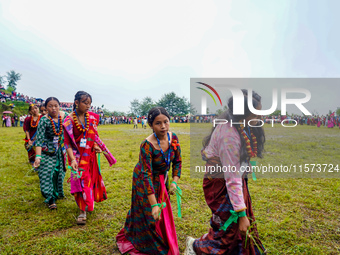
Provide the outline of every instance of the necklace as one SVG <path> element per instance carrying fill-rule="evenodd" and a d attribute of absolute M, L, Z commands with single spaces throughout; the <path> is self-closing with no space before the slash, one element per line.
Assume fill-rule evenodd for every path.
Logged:
<path fill-rule="evenodd" d="M 58 128 L 59 132 L 56 131 L 56 126 L 55 122 L 51 117 L 50 115 L 46 116 L 48 117 L 52 125 L 53 131 L 53 132 L 56 136 L 60 136 L 61 135 L 63 130 L 61 126 L 60 128 L 61 121 L 61 117 L 62 116 L 58 115 Z"/>
<path fill-rule="evenodd" d="M 251 158 L 253 157 L 257 157 L 257 142 L 256 137 L 253 133 L 249 127 L 248 128 L 250 136 L 249 138 L 249 136 L 244 129 L 244 126 L 242 125 L 240 125 L 239 129 L 245 141 L 246 145 L 247 152 L 249 157 Z M 253 150 L 250 141 L 250 137 L 251 137 L 253 146 Z"/>
<path fill-rule="evenodd" d="M 161 153 L 163 156 L 168 167 L 170 164 L 170 138 L 169 133 L 167 133 L 169 144 L 168 154 L 168 158 L 167 159 L 161 147 L 159 138 L 157 136 L 155 132 L 154 135 L 157 140 L 158 144 L 160 148 Z"/>
<path fill-rule="evenodd" d="M 81 125 L 79 124 L 78 119 L 79 117 L 77 111 L 74 111 L 73 118 L 74 121 L 77 128 L 80 132 L 86 132 L 89 128 L 89 114 L 90 113 L 86 112 L 84 117 L 85 119 L 85 127 L 83 124 L 80 120 L 79 118 L 79 120 L 81 123 Z"/>
<path fill-rule="evenodd" d="M 40 115 L 37 120 L 35 126 L 33 123 L 33 116 L 31 116 L 31 119 L 30 124 L 31 128 L 36 128 L 38 125 L 40 119 L 42 115 Z"/>

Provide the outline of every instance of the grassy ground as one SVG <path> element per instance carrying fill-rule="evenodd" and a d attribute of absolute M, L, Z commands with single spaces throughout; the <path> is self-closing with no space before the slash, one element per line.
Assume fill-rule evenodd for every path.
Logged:
<path fill-rule="evenodd" d="M 103 158 L 102 163 L 102 171 L 108 194 L 108 200 L 95 205 L 95 210 L 88 217 L 88 225 L 79 227 L 75 223 L 78 210 L 73 198 L 69 193 L 70 185 L 65 181 L 64 186 L 66 198 L 57 202 L 58 211 L 50 211 L 44 206 L 39 187 L 38 175 L 30 171 L 22 140 L 24 136 L 22 128 L 0 128 L 0 151 L 1 155 L 0 168 L 0 254 L 119 254 L 115 241 L 115 236 L 123 226 L 131 201 L 132 171 L 138 159 L 140 142 L 151 132 L 143 129 L 133 130 L 131 125 L 120 125 L 116 126 L 100 126 L 99 133 L 119 162 L 111 169 Z M 302 178 L 259 178 L 256 182 L 250 181 L 250 192 L 261 238 L 269 254 L 340 254 L 340 179 Z M 259 162 L 264 164 L 284 164 L 327 163 L 340 164 L 340 130 L 305 126 L 294 129 L 285 129 L 275 125 L 275 128 L 266 127 L 267 142 L 265 147 L 267 152 L 264 159 Z M 179 183 L 188 202 L 182 205 L 183 218 L 179 219 L 175 214 L 175 221 L 181 252 L 185 249 L 185 239 L 187 235 L 198 237 L 207 232 L 210 213 L 203 196 L 201 179 L 190 178 L 190 126 L 186 124 L 172 124 L 171 128 L 179 137 L 182 149 L 183 163 L 182 177 Z M 177 210 L 175 198 L 171 198 L 173 209 Z M 65 180 L 69 177 L 68 171 Z"/>

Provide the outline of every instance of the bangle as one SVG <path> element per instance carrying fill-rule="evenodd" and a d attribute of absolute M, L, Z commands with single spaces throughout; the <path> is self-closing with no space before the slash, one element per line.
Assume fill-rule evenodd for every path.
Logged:
<path fill-rule="evenodd" d="M 39 158 L 41 159 L 41 155 L 36 155 L 35 157 L 36 159 Z"/>
<path fill-rule="evenodd" d="M 73 163 L 71 162 L 76 161 L 76 159 L 74 159 L 70 162 Z"/>
<path fill-rule="evenodd" d="M 157 203 L 150 206 L 152 207 L 150 208 L 154 208 L 156 206 L 160 206 L 162 204 Z"/>

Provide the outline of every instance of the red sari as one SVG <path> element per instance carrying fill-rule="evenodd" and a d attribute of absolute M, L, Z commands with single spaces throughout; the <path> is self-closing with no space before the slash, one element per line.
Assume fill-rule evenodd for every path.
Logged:
<path fill-rule="evenodd" d="M 25 144 L 25 148 L 28 152 L 28 158 L 31 163 L 33 163 L 35 160 L 35 146 L 28 149 L 27 149 L 29 139 L 28 141 L 27 137 L 26 132 L 29 132 L 30 139 L 34 142 L 36 138 L 35 135 L 37 130 L 38 124 L 42 116 L 41 114 L 36 121 L 32 121 L 32 126 L 31 123 L 32 116 L 29 116 L 25 118 L 23 126 L 23 129 L 25 133 L 25 140 L 24 138 Z"/>
<path fill-rule="evenodd" d="M 83 172 L 80 180 L 82 191 L 80 192 L 73 193 L 78 206 L 83 211 L 93 211 L 94 207 L 94 202 L 100 202 L 107 199 L 107 195 L 106 190 L 99 168 L 95 151 L 93 150 L 95 143 L 96 136 L 98 136 L 97 128 L 97 124 L 99 121 L 99 116 L 89 111 L 89 128 L 86 133 L 85 131 L 86 147 L 80 147 L 80 141 L 84 136 L 84 132 L 79 131 L 70 115 L 64 120 L 65 134 L 65 145 L 66 149 L 72 147 L 74 153 L 78 164 L 79 172 Z"/>

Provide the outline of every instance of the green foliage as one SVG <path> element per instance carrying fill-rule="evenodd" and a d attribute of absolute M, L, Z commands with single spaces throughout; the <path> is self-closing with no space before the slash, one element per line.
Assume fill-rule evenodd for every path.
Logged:
<path fill-rule="evenodd" d="M 20 80 L 22 75 L 19 73 L 17 73 L 13 70 L 12 70 L 8 72 L 7 71 L 6 78 L 8 82 L 8 86 L 7 88 L 11 87 L 12 88 L 15 90 L 17 85 L 17 81 L 19 81 Z"/>
<path fill-rule="evenodd" d="M 140 103 L 138 99 L 134 99 L 134 100 L 130 102 L 130 110 L 131 112 L 134 116 L 141 115 L 140 112 Z"/>
<path fill-rule="evenodd" d="M 196 109 L 193 105 L 193 104 L 190 103 L 190 111 L 189 109 L 190 114 L 195 115 L 197 114 L 197 110 Z"/>
<path fill-rule="evenodd" d="M 124 112 L 114 111 L 112 113 L 113 116 L 125 116 L 125 113 Z"/>
<path fill-rule="evenodd" d="M 185 115 L 189 113 L 190 108 L 190 104 L 186 98 L 184 97 L 179 97 L 174 93 L 176 92 L 169 92 L 171 93 L 164 94 L 161 98 L 157 103 L 157 106 L 160 106 L 165 108 L 171 116 L 180 115 Z"/>
<path fill-rule="evenodd" d="M 151 134 L 150 129 L 133 129 L 131 125 L 105 125 L 98 128 L 101 138 L 117 159 L 117 164 L 112 167 L 102 158 L 101 172 L 107 189 L 108 199 L 95 205 L 94 211 L 88 214 L 86 226 L 77 226 L 75 220 L 79 212 L 73 197 L 69 193 L 71 185 L 65 181 L 70 177 L 70 171 L 66 173 L 64 188 L 66 198 L 57 201 L 58 211 L 50 211 L 43 203 L 43 198 L 40 193 L 38 176 L 27 163 L 27 155 L 22 142 L 24 135 L 22 128 L 1 128 L 0 145 L 1 160 L 0 165 L 0 254 L 120 254 L 116 245 L 115 237 L 122 228 L 130 206 L 131 198 L 132 172 L 138 160 L 140 143 Z M 269 254 L 339 254 L 340 232 L 340 182 L 339 178 L 260 178 L 256 182 L 249 179 L 249 189 L 260 238 Z M 272 128 L 265 124 L 266 140 L 264 158 L 259 160 L 258 164 L 267 164 L 316 163 L 317 158 L 322 163 L 340 163 L 339 153 L 340 143 L 339 129 L 318 128 L 305 125 L 296 127 L 293 132 L 291 128 L 283 128 L 278 125 Z M 171 130 L 178 135 L 182 151 L 182 176 L 178 183 L 183 192 L 182 211 L 183 219 L 177 217 L 176 196 L 170 197 L 181 255 L 185 248 L 185 240 L 188 235 L 198 238 L 208 231 L 211 212 L 206 204 L 202 187 L 202 179 L 192 178 L 190 171 L 191 148 L 190 141 L 190 124 L 171 124 Z"/>
<path fill-rule="evenodd" d="M 5 76 L 1 76 L 0 74 L 0 85 L 4 86 L 5 82 Z"/>
<path fill-rule="evenodd" d="M 164 94 L 159 101 L 155 102 L 151 97 L 146 97 L 140 102 L 137 98 L 130 102 L 130 110 L 133 116 L 140 115 L 145 116 L 152 107 L 157 106 L 164 107 L 168 112 L 171 116 L 180 115 L 185 115 L 189 113 L 189 111 L 196 112 L 196 110 L 188 101 L 185 97 L 179 97 L 173 92 L 169 92 L 171 93 Z"/>
<path fill-rule="evenodd" d="M 336 115 L 339 116 L 340 116 L 340 108 L 339 106 L 336 110 Z"/>
<path fill-rule="evenodd" d="M 279 116 L 280 115 L 281 117 L 281 110 L 275 110 L 271 115 L 275 116 Z M 288 116 L 288 113 L 287 114 Z"/>
<path fill-rule="evenodd" d="M 155 106 L 155 104 L 152 98 L 150 97 L 145 97 L 140 104 L 140 114 L 138 114 L 143 116 L 147 115 L 150 109 Z"/>
<path fill-rule="evenodd" d="M 5 103 L 0 103 L 0 110 L 1 114 L 3 111 L 8 111 L 8 110 L 13 112 L 13 114 L 17 114 L 19 116 L 24 115 L 28 113 L 29 104 L 25 102 L 17 101 L 9 101 Z M 9 106 L 12 102 L 15 106 L 13 109 Z"/>
<path fill-rule="evenodd" d="M 112 112 L 109 110 L 105 108 L 103 110 L 104 116 L 112 116 Z"/>

